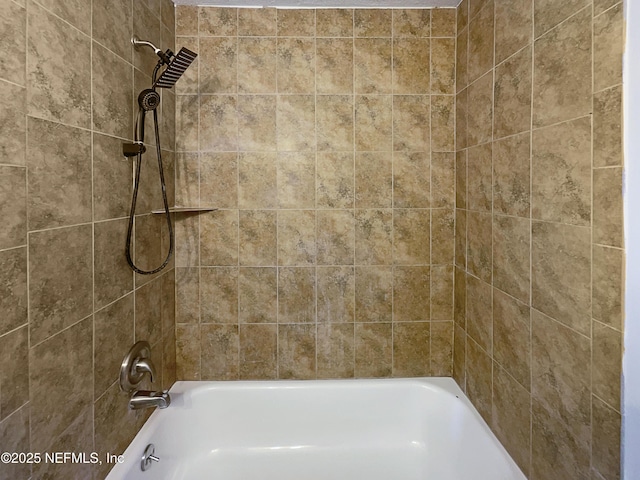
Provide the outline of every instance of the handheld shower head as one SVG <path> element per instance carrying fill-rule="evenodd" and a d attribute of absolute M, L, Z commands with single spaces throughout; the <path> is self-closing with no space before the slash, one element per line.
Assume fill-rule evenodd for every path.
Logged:
<path fill-rule="evenodd" d="M 138 97 L 138 103 L 141 108 L 146 111 L 150 111 L 154 110 L 159 106 L 160 102 L 160 96 L 155 90 L 151 89 L 146 89 L 141 91 Z"/>

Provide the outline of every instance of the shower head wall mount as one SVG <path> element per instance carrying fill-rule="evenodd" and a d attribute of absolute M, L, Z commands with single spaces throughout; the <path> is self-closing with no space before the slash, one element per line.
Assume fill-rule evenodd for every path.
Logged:
<path fill-rule="evenodd" d="M 136 50 L 144 46 L 151 48 L 159 56 L 163 64 L 169 65 L 171 62 L 171 57 L 173 57 L 173 52 L 168 49 L 165 53 L 161 50 L 152 43 L 148 41 L 142 40 L 135 35 L 131 38 L 131 42 Z"/>

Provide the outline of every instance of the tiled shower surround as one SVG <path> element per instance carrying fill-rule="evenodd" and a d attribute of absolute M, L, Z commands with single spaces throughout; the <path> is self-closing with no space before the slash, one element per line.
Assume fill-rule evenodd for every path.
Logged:
<path fill-rule="evenodd" d="M 454 133 L 455 9 L 384 10 L 318 9 L 299 10 L 243 9 L 179 6 L 176 15 L 176 43 L 199 52 L 198 65 L 177 87 L 177 204 L 218 207 L 219 211 L 177 218 L 178 254 L 176 260 L 178 377 L 186 379 L 286 379 L 451 375 L 453 335 Z"/>
<path fill-rule="evenodd" d="M 620 479 L 620 397 L 623 263 L 621 97 L 622 88 L 623 4 L 616 1 L 464 0 L 458 9 L 457 52 L 456 268 L 454 376 L 524 472 L 532 479 Z"/>
<path fill-rule="evenodd" d="M 127 411 L 127 395 L 121 393 L 117 382 L 121 360 L 136 340 L 149 340 L 159 376 L 154 388 L 168 387 L 175 381 L 174 269 L 152 278 L 135 277 L 123 258 L 132 181 L 132 163 L 121 156 L 121 141 L 132 139 L 135 95 L 150 84 L 150 71 L 155 63 L 153 52 L 134 52 L 129 40 L 133 32 L 167 48 L 174 45 L 174 9 L 171 1 L 23 1 L 0 0 L 0 94 L 4 103 L 0 109 L 0 387 L 0 451 L 122 453 L 144 421 L 146 414 Z M 136 229 L 136 259 L 144 268 L 161 263 L 161 218 L 148 215 L 151 205 L 158 206 L 159 185 L 147 167 Z M 103 479 L 111 465 L 46 464 L 0 464 L 0 480 L 51 479 Z M 168 177 L 173 178 L 175 98 L 171 92 L 163 95 L 162 128 Z"/>

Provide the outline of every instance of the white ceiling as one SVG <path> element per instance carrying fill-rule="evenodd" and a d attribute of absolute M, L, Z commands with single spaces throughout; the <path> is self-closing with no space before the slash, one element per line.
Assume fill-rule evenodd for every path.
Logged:
<path fill-rule="evenodd" d="M 461 0 L 173 0 L 176 5 L 189 5 L 237 7 L 265 7 L 288 8 L 421 8 L 444 7 L 455 7 L 459 4 Z"/>

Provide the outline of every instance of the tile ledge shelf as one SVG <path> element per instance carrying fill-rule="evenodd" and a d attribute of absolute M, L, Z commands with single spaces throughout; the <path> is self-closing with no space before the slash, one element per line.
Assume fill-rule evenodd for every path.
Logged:
<path fill-rule="evenodd" d="M 219 208 L 211 207 L 189 207 L 175 206 L 169 208 L 169 213 L 194 213 L 215 211 Z M 162 209 L 151 210 L 151 214 L 164 214 L 166 210 Z"/>

